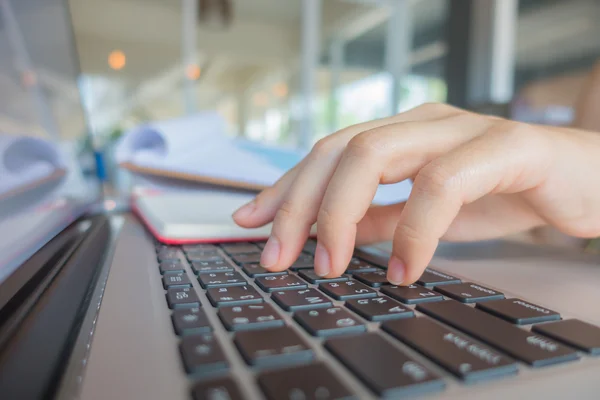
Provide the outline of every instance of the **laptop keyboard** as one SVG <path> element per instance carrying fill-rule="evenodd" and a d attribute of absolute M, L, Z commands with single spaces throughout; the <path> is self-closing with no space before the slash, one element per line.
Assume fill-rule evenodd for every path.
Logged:
<path fill-rule="evenodd" d="M 569 362 L 600 353 L 600 328 L 576 319 L 562 319 L 560 313 L 518 298 L 506 298 L 503 293 L 473 282 L 465 282 L 434 268 L 428 268 L 415 284 L 403 288 L 387 283 L 385 267 L 354 257 L 342 277 L 328 279 L 317 276 L 313 270 L 314 241 L 308 241 L 302 254 L 289 270 L 272 273 L 259 266 L 262 243 L 197 244 L 179 247 L 156 244 L 159 276 L 165 289 L 166 306 L 170 308 L 174 334 L 178 335 L 182 366 L 190 377 L 192 399 L 246 399 L 243 385 L 231 372 L 232 361 L 222 347 L 231 345 L 244 361 L 258 388 L 266 399 L 358 399 L 351 386 L 332 367 L 333 360 L 319 356 L 316 346 L 321 346 L 329 354 L 375 397 L 411 396 L 443 391 L 451 379 L 467 383 L 514 376 L 519 370 Z M 208 314 L 215 315 L 229 335 L 219 335 Z M 201 289 L 191 283 L 197 279 Z"/>

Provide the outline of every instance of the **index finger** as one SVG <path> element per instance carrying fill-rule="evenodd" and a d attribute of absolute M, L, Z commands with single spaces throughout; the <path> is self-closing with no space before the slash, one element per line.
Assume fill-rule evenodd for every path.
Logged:
<path fill-rule="evenodd" d="M 368 210 L 380 183 L 395 183 L 413 176 L 419 169 L 433 158 L 461 144 L 477 134 L 478 130 L 457 130 L 455 135 L 447 135 L 448 130 L 460 125 L 479 125 L 470 113 L 432 121 L 410 122 L 387 125 L 361 134 L 350 141 L 329 183 L 318 214 L 317 225 L 318 244 L 315 254 L 315 272 L 322 276 L 334 277 L 343 273 L 351 259 L 355 243 L 357 226 Z"/>

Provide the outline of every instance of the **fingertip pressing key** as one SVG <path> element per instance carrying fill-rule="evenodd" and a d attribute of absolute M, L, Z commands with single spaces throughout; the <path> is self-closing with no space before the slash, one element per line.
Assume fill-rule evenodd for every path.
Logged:
<path fill-rule="evenodd" d="M 401 285 L 404 281 L 405 277 L 405 273 L 406 267 L 403 261 L 394 256 L 392 256 L 389 262 L 388 267 L 388 272 L 387 277 L 389 282 L 395 285 Z"/>
<path fill-rule="evenodd" d="M 331 269 L 331 262 L 328 250 L 318 241 L 315 252 L 314 265 L 314 270 L 317 275 L 321 277 L 325 277 L 330 273 Z"/>
<path fill-rule="evenodd" d="M 264 268 L 269 269 L 273 267 L 278 263 L 279 259 L 280 252 L 281 246 L 279 240 L 273 235 L 269 237 L 269 238 L 263 250 L 261 257 L 261 264 Z"/>

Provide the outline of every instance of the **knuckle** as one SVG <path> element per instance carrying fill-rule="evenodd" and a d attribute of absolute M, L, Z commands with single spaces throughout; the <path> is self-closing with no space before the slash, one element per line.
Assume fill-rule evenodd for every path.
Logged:
<path fill-rule="evenodd" d="M 296 219 L 300 218 L 302 215 L 302 207 L 296 207 L 296 205 L 293 201 L 289 199 L 285 199 L 281 204 L 277 212 L 276 220 L 280 221 L 284 221 Z"/>
<path fill-rule="evenodd" d="M 447 195 L 457 190 L 460 183 L 458 177 L 441 164 L 433 161 L 422 169 L 417 175 L 414 184 L 414 188 L 421 192 L 436 195 Z"/>
<path fill-rule="evenodd" d="M 347 145 L 346 152 L 351 155 L 361 158 L 372 158 L 381 156 L 384 150 L 379 144 L 378 137 L 379 129 L 374 129 L 359 134 L 352 138 Z"/>
<path fill-rule="evenodd" d="M 339 146 L 336 140 L 331 136 L 320 139 L 313 147 L 311 153 L 315 156 L 319 157 L 322 156 L 326 156 L 334 152 Z"/>
<path fill-rule="evenodd" d="M 321 207 L 318 213 L 317 222 L 318 226 L 322 226 L 326 228 L 332 226 L 335 220 L 335 216 L 330 210 L 325 207 Z"/>

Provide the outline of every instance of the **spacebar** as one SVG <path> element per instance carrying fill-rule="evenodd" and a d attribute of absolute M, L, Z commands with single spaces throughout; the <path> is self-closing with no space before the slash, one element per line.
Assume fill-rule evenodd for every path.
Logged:
<path fill-rule="evenodd" d="M 432 303 L 427 303 L 417 306 L 417 310 L 456 328 L 526 363 L 536 367 L 578 359 L 576 351 L 571 349 L 543 336 L 521 329 L 507 322 L 492 316 L 482 311 L 459 303 L 453 300 Z"/>

